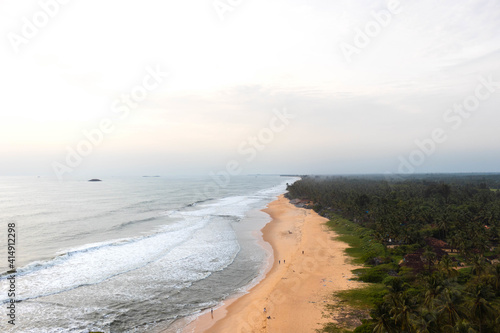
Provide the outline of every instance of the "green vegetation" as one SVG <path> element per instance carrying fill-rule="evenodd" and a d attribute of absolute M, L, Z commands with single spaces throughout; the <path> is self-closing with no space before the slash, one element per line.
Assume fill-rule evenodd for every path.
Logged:
<path fill-rule="evenodd" d="M 500 231 L 500 191 L 490 191 L 500 187 L 500 175 L 477 175 L 443 176 L 418 176 L 405 180 L 387 180 L 381 177 L 308 177 L 288 187 L 289 197 L 312 200 L 316 211 L 330 219 L 329 226 L 339 234 L 339 239 L 352 246 L 347 251 L 355 263 L 364 263 L 364 268 L 354 271 L 360 281 L 372 283 L 366 288 L 350 290 L 337 293 L 338 297 L 354 309 L 369 309 L 370 319 L 363 320 L 363 324 L 355 329 L 354 333 L 367 332 L 500 332 L 500 266 L 498 262 Z M 348 332 L 343 328 L 329 323 L 322 332 Z"/>
<path fill-rule="evenodd" d="M 353 222 L 335 215 L 329 215 L 330 221 L 326 224 L 335 231 L 339 235 L 338 239 L 346 243 L 350 246 L 345 252 L 355 259 L 353 263 L 364 263 L 371 258 L 384 255 L 385 249 L 383 245 L 372 240 L 371 230 L 362 227 Z"/>
<path fill-rule="evenodd" d="M 352 333 L 352 331 L 346 329 L 340 328 L 335 325 L 336 324 L 329 324 L 325 325 L 325 326 L 321 331 L 321 333 Z"/>
<path fill-rule="evenodd" d="M 374 307 L 381 298 L 388 292 L 386 286 L 383 284 L 373 283 L 364 288 L 352 289 L 335 293 L 342 300 L 347 302 L 351 306 L 353 306 L 359 309 L 370 309 Z"/>

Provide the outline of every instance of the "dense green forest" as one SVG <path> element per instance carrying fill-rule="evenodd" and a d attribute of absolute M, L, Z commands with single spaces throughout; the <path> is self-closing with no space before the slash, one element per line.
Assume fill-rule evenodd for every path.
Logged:
<path fill-rule="evenodd" d="M 312 208 L 338 226 L 350 230 L 359 237 L 362 251 L 359 257 L 367 267 L 359 272 L 359 280 L 376 284 L 382 287 L 371 303 L 370 318 L 353 332 L 500 332 L 500 266 L 498 262 L 500 229 L 500 175 L 474 174 L 470 175 L 415 175 L 411 177 L 388 179 L 382 176 L 343 177 L 339 176 L 321 177 L 308 176 L 288 187 L 288 198 L 309 201 Z"/>

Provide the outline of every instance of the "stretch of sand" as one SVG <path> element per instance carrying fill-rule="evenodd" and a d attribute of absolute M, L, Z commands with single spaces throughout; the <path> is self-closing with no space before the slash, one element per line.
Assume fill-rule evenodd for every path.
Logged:
<path fill-rule="evenodd" d="M 327 220 L 311 210 L 295 207 L 283 195 L 269 205 L 264 211 L 273 219 L 262 229 L 263 239 L 271 244 L 274 252 L 274 262 L 266 277 L 246 294 L 235 300 L 226 301 L 225 305 L 215 310 L 213 314 L 208 311 L 185 328 L 184 332 L 215 332 L 219 333 L 250 332 L 313 332 L 331 319 L 324 316 L 325 304 L 331 301 L 333 292 L 358 287 L 357 283 L 349 280 L 352 276 L 351 270 L 355 268 L 350 263 L 344 252 L 348 245 L 334 239 L 335 233 L 329 230 L 325 224 Z"/>

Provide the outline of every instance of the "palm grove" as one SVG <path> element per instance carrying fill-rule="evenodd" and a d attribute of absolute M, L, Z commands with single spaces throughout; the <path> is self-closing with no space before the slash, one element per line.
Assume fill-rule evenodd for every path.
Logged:
<path fill-rule="evenodd" d="M 332 225 L 359 238 L 359 258 L 367 267 L 359 271 L 359 279 L 380 286 L 379 292 L 372 296 L 370 316 L 354 332 L 500 332 L 500 266 L 498 262 L 500 227 L 500 175 L 418 175 L 405 179 L 387 179 L 380 176 L 332 177 L 305 177 L 287 188 L 289 198 L 309 200 L 313 208 L 322 215 L 328 217 Z"/>

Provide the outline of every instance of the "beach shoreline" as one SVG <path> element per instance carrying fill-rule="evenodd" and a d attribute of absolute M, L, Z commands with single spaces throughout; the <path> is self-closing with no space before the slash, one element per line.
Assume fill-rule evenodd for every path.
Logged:
<path fill-rule="evenodd" d="M 278 199 L 268 204 L 267 208 L 262 211 L 270 215 L 271 221 L 261 230 L 263 240 L 271 245 L 274 255 L 270 257 L 272 261 L 263 278 L 244 295 L 237 295 L 224 301 L 222 305 L 213 311 L 207 310 L 184 328 L 183 332 L 195 333 L 208 332 L 313 332 L 331 320 L 325 314 L 325 305 L 332 302 L 332 292 L 360 287 L 361 283 L 350 280 L 353 276 L 351 271 L 357 267 L 353 266 L 344 251 L 349 245 L 334 239 L 335 233 L 326 226 L 327 219 L 320 216 L 310 209 L 298 208 L 281 194 Z"/>

